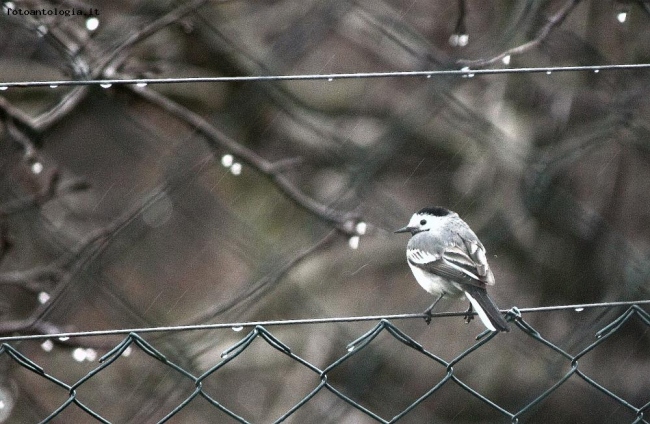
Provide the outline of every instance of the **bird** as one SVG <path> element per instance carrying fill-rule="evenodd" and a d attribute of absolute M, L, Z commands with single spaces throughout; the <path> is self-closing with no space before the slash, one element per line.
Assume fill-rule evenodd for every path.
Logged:
<path fill-rule="evenodd" d="M 461 219 L 457 213 L 440 206 L 424 208 L 413 214 L 408 225 L 395 231 L 395 233 L 412 233 L 406 248 L 407 262 L 416 280 L 422 288 L 438 298 L 424 312 L 427 325 L 431 320 L 431 311 L 443 297 L 456 298 L 465 297 L 470 303 L 464 319 L 469 323 L 473 318 L 475 309 L 484 326 L 491 331 L 509 331 L 510 327 L 487 292 L 487 287 L 495 284 L 494 275 L 488 264 L 484 246 L 466 222 Z"/>

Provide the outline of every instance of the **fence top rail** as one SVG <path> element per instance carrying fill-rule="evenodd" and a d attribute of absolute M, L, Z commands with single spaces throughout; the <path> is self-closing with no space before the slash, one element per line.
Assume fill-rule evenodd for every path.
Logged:
<path fill-rule="evenodd" d="M 273 326 L 302 325 L 341 323 L 387 320 L 394 320 L 424 318 L 424 313 L 407 313 L 405 314 L 398 314 L 318 318 L 291 319 L 225 323 L 219 323 L 167 326 L 98 330 L 41 334 L 31 334 L 0 337 L 0 343 L 15 341 L 38 340 L 61 338 L 92 337 L 115 335 L 123 335 L 133 333 L 141 334 L 152 333 L 210 330 L 229 328 L 240 328 L 260 326 L 268 327 Z M 588 309 L 650 304 L 650 299 L 645 300 L 623 301 L 579 304 L 562 305 L 522 308 L 515 308 L 501 311 L 505 312 L 514 310 L 518 313 L 524 314 L 529 313 L 541 313 L 565 310 L 573 310 L 579 312 Z M 466 316 L 466 311 L 461 312 L 447 312 L 433 313 L 432 317 L 445 317 Z"/>

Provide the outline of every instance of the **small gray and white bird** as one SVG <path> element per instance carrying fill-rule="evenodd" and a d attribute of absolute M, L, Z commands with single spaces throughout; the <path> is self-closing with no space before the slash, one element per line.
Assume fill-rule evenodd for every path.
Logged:
<path fill-rule="evenodd" d="M 407 245 L 406 254 L 408 263 L 418 283 L 428 292 L 439 297 L 426 311 L 428 324 L 431 319 L 431 311 L 442 297 L 458 298 L 464 295 L 471 302 L 466 316 L 467 323 L 473 318 L 472 312 L 474 308 L 483 323 L 490 331 L 509 331 L 509 325 L 487 293 L 486 287 L 495 283 L 493 274 L 488 264 L 484 247 L 476 235 L 467 224 L 454 212 L 442 207 L 432 207 L 422 209 L 413 215 L 408 225 L 394 232 L 399 233 L 411 232 L 412 236 Z"/>

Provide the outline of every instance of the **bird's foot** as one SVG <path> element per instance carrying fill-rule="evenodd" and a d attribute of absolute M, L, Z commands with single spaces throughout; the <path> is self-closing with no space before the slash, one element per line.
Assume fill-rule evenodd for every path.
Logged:
<path fill-rule="evenodd" d="M 473 313 L 474 311 L 472 306 L 470 302 L 470 304 L 468 308 L 465 313 L 464 317 L 464 321 L 468 324 L 474 319 L 474 315 Z"/>

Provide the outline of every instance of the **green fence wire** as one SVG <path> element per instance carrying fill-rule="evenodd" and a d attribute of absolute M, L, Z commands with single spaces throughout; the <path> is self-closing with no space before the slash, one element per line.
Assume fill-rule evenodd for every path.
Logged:
<path fill-rule="evenodd" d="M 631 423 L 650 423 L 650 402 L 643 405 L 636 405 L 616 394 L 580 369 L 578 361 L 620 330 L 625 323 L 633 319 L 638 319 L 646 326 L 650 326 L 650 314 L 641 307 L 647 305 L 650 301 L 637 301 L 522 309 L 513 308 L 507 312 L 507 319 L 515 324 L 513 331 L 519 331 L 540 344 L 550 349 L 570 364 L 570 369 L 545 391 L 518 410 L 510 410 L 498 404 L 461 379 L 455 372 L 455 366 L 488 343 L 498 343 L 506 339 L 500 338 L 498 333 L 486 331 L 478 336 L 475 343 L 451 360 L 447 361 L 426 349 L 419 343 L 400 329 L 393 321 L 404 318 L 420 318 L 419 314 L 392 316 L 388 319 L 379 317 L 343 318 L 228 324 L 213 324 L 204 326 L 147 328 L 136 330 L 122 330 L 5 337 L 0 340 L 5 342 L 0 346 L 0 357 L 9 357 L 18 365 L 67 392 L 67 399 L 41 422 L 50 422 L 74 404 L 97 422 L 110 423 L 107 419 L 80 400 L 78 389 L 92 379 L 102 378 L 100 372 L 110 366 L 129 349 L 137 348 L 154 360 L 166 367 L 179 379 L 183 379 L 193 384 L 194 390 L 163 418 L 159 422 L 166 422 L 190 405 L 194 399 L 201 397 L 214 407 L 238 422 L 245 423 L 249 422 L 237 412 L 227 407 L 218 399 L 204 390 L 203 382 L 217 371 L 230 365 L 258 339 L 263 341 L 282 355 L 295 361 L 320 380 L 313 389 L 273 422 L 280 423 L 290 417 L 321 391 L 329 391 L 347 404 L 380 423 L 394 423 L 399 421 L 420 404 L 447 385 L 456 385 L 500 414 L 506 420 L 516 424 L 521 416 L 545 400 L 572 378 L 580 379 L 599 391 L 633 414 L 635 418 Z M 445 368 L 445 374 L 438 382 L 434 381 L 426 392 L 393 417 L 383 417 L 359 403 L 329 382 L 328 376 L 352 357 L 362 355 L 380 334 L 387 334 L 408 348 Z M 73 384 L 67 384 L 47 372 L 38 364 L 12 345 L 20 341 L 58 337 L 85 337 L 120 333 L 129 332 L 122 341 L 100 358 L 97 366 Z M 240 326 L 252 327 L 250 332 L 222 353 L 220 360 L 200 375 L 196 375 L 168 358 L 164 353 L 142 337 L 148 333 L 174 331 L 195 331 Z M 288 326 L 332 322 L 379 320 L 373 328 L 350 343 L 345 354 L 324 368 L 320 368 L 294 353 L 290 347 L 273 334 L 270 329 L 282 325 Z M 593 342 L 576 354 L 572 354 L 547 339 L 523 318 L 525 312 L 550 312 L 569 309 L 580 310 L 587 308 L 615 308 L 624 305 L 629 306 L 625 311 L 596 333 Z M 443 313 L 437 316 L 449 316 Z"/>

